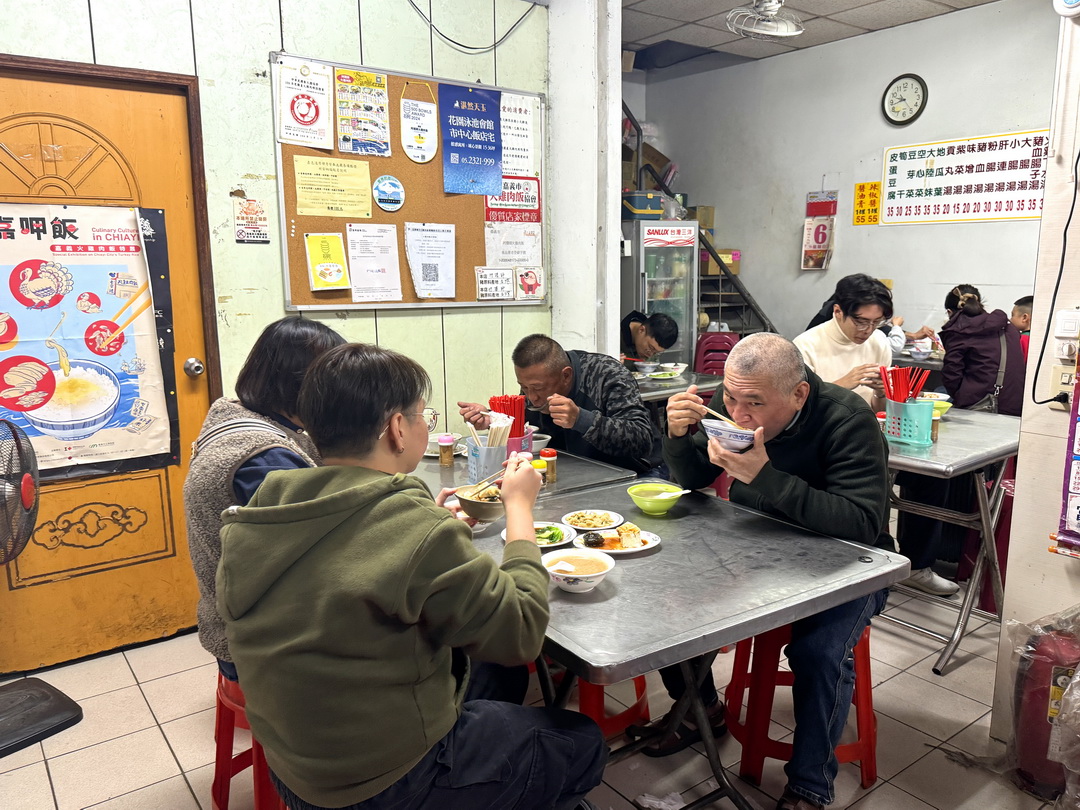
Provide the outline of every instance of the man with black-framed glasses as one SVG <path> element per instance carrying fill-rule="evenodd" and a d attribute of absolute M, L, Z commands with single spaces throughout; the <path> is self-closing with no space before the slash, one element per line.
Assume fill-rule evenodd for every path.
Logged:
<path fill-rule="evenodd" d="M 893 316 L 892 295 L 883 283 L 865 274 L 857 274 L 843 278 L 838 284 L 834 299 L 831 319 L 799 335 L 794 342 L 802 354 L 806 365 L 823 379 L 853 391 L 861 396 L 876 411 L 884 409 L 884 391 L 878 367 L 890 365 L 892 354 L 889 341 L 878 329 Z"/>

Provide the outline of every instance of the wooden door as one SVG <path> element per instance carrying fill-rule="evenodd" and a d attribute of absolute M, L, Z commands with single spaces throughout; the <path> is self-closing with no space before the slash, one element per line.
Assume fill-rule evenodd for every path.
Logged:
<path fill-rule="evenodd" d="M 207 241 L 196 80 L 192 77 L 0 56 L 0 202 L 156 207 L 165 210 L 175 337 L 175 364 L 182 464 L 140 472 L 73 479 L 43 484 L 37 530 L 24 552 L 7 569 L 0 591 L 0 673 L 32 669 L 163 636 L 194 625 L 197 594 L 187 548 L 181 491 L 190 450 L 212 397 L 220 393 Z M 204 359 L 208 373 L 192 378 L 183 372 L 186 358 Z M 137 514 L 139 520 L 125 521 L 115 516 Z"/>

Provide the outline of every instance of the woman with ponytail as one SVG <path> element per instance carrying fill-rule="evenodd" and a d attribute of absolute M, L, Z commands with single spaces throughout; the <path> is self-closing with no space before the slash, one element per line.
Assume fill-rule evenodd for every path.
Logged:
<path fill-rule="evenodd" d="M 984 400 L 996 391 L 999 372 L 1004 358 L 1004 372 L 1000 389 L 997 393 L 997 412 L 1019 417 L 1022 407 L 1025 364 L 1018 330 L 1010 323 L 1009 315 L 1001 310 L 986 311 L 978 288 L 968 284 L 959 284 L 948 293 L 944 302 L 949 318 L 939 333 L 945 352 L 942 375 L 944 384 L 956 407 L 986 409 Z M 1003 344 L 1006 353 L 1002 359 Z"/>

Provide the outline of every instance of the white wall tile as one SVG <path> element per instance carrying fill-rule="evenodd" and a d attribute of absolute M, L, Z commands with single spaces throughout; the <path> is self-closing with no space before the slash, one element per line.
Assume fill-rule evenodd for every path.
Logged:
<path fill-rule="evenodd" d="M 362 61 L 365 66 L 424 75 L 432 75 L 432 54 L 431 33 L 427 24 L 405 0 L 358 0 L 360 12 L 360 28 Z M 423 13 L 425 18 L 430 19 L 430 0 L 416 0 L 416 4 Z"/>
<path fill-rule="evenodd" d="M 331 61 L 338 61 L 353 64 L 360 64 L 360 31 L 358 10 L 356 0 L 321 0 L 317 5 L 305 0 L 281 0 L 281 26 L 285 52 Z"/>
<path fill-rule="evenodd" d="M 486 403 L 491 396 L 507 393 L 517 394 L 517 384 L 511 389 L 504 388 L 502 369 L 510 363 L 509 352 L 502 341 L 502 320 L 500 308 L 489 308 L 444 309 L 443 325 L 447 363 L 446 395 L 446 420 L 439 422 L 442 427 L 448 426 L 451 431 L 467 435 L 468 431 L 458 413 L 457 402 L 463 401 Z"/>
<path fill-rule="evenodd" d="M 465 45 L 476 46 L 490 46 L 496 41 L 493 0 L 431 0 L 431 19 L 434 26 L 447 37 Z M 495 84 L 495 56 L 493 50 L 474 52 L 470 49 L 457 48 L 432 30 L 432 71 L 434 75 L 465 82 L 478 82 L 486 84 Z"/>
<path fill-rule="evenodd" d="M 419 362 L 431 377 L 433 389 L 427 405 L 435 408 L 441 413 L 446 413 L 446 388 L 444 366 L 443 309 L 425 310 L 397 310 L 378 313 L 377 325 L 379 346 L 400 352 Z"/>
<path fill-rule="evenodd" d="M 94 47 L 97 64 L 188 74 L 195 74 L 195 61 L 190 12 L 188 0 L 155 0 L 153 4 L 138 0 L 90 0 L 89 4 Z"/>
<path fill-rule="evenodd" d="M 495 0 L 495 27 L 498 37 L 502 37 L 526 10 L 528 14 L 524 20 L 495 51 L 495 84 L 510 89 L 534 92 L 546 92 L 548 69 L 548 44 L 547 15 L 542 7 L 531 5 L 524 9 L 521 0 Z"/>
<path fill-rule="evenodd" d="M 90 63 L 95 62 L 94 57 L 90 21 L 90 10 L 88 4 L 63 0 L 41 0 L 32 4 L 12 7 L 6 12 L 0 30 L 0 53 Z"/>

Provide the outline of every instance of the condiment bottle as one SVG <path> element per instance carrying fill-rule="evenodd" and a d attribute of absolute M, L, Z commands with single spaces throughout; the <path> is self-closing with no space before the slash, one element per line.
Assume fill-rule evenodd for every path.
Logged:
<path fill-rule="evenodd" d="M 554 484 L 557 480 L 557 450 L 549 448 L 545 448 L 540 451 L 540 458 L 546 462 L 547 466 L 547 481 Z"/>
<path fill-rule="evenodd" d="M 442 434 L 438 437 L 439 455 L 439 460 L 440 466 L 445 467 L 453 466 L 454 460 L 454 437 L 450 434 Z"/>
<path fill-rule="evenodd" d="M 547 482 L 547 462 L 542 458 L 531 461 L 531 463 L 534 469 L 536 469 L 540 474 L 542 479 L 541 488 L 542 490 Z"/>
<path fill-rule="evenodd" d="M 941 416 L 937 414 L 932 416 L 931 437 L 931 441 L 935 443 L 938 439 L 939 425 Z"/>

